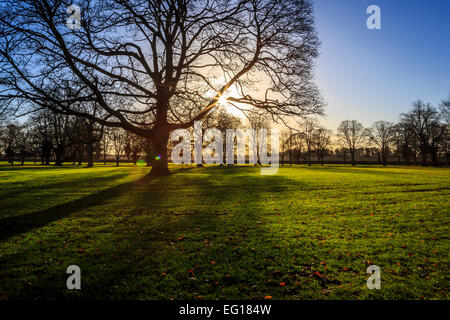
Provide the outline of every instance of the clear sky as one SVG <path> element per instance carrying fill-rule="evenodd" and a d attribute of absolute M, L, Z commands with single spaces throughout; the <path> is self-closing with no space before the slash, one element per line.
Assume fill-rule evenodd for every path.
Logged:
<path fill-rule="evenodd" d="M 419 98 L 436 106 L 450 94 L 450 0 L 313 0 L 317 29 L 322 43 L 320 51 L 321 55 L 316 61 L 316 79 L 327 103 L 326 111 L 327 115 L 321 122 L 329 128 L 335 130 L 341 120 L 354 119 L 367 126 L 378 120 L 397 121 L 400 113 L 408 111 L 413 101 Z M 369 30 L 366 26 L 366 20 L 370 15 L 366 13 L 367 6 L 374 4 L 381 8 L 381 30 Z"/>

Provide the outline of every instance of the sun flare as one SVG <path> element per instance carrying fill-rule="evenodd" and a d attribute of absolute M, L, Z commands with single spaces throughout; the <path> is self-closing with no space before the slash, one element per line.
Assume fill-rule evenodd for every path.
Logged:
<path fill-rule="evenodd" d="M 247 109 L 248 107 L 238 102 L 234 102 L 232 103 L 227 99 L 230 97 L 239 97 L 241 96 L 238 92 L 234 86 L 232 86 L 225 92 L 221 95 L 220 96 L 217 102 L 219 106 L 223 107 L 227 110 L 226 111 L 238 117 L 243 117 L 244 115 L 240 109 Z"/>
<path fill-rule="evenodd" d="M 221 95 L 218 101 L 218 105 L 219 104 L 222 106 L 226 106 L 228 102 L 227 99 L 228 98 L 224 95 Z"/>

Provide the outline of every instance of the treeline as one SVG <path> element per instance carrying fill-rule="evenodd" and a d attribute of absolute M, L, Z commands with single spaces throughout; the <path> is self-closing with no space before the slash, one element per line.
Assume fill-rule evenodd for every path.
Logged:
<path fill-rule="evenodd" d="M 84 162 L 90 167 L 94 166 L 94 161 L 101 161 L 105 163 L 113 158 L 117 166 L 123 157 L 135 163 L 142 157 L 148 158 L 151 154 L 151 149 L 145 139 L 128 132 L 120 128 L 108 128 L 100 125 L 94 121 L 84 118 L 52 112 L 46 108 L 34 114 L 23 123 L 15 121 L 4 121 L 0 128 L 0 149 L 4 153 L 0 156 L 10 164 L 18 161 L 22 166 L 27 159 L 35 163 L 39 162 L 43 165 L 49 165 L 52 161 L 57 167 L 66 162 L 80 165 Z"/>
<path fill-rule="evenodd" d="M 137 135 L 120 128 L 105 127 L 92 120 L 80 117 L 53 112 L 47 108 L 32 114 L 24 123 L 19 123 L 16 119 L 0 120 L 0 159 L 12 164 L 17 163 L 24 166 L 25 161 L 31 161 L 36 164 L 61 166 L 64 163 L 71 163 L 76 166 L 86 162 L 87 167 L 93 167 L 95 161 L 105 163 L 113 161 L 118 167 L 122 160 L 136 164 L 140 159 L 149 166 L 152 158 L 159 156 L 153 152 L 151 142 Z M 205 128 L 215 127 L 223 131 L 230 128 L 239 128 L 243 124 L 239 118 L 228 113 L 222 107 L 213 112 L 204 119 Z M 255 121 L 260 118 L 254 117 Z"/>
<path fill-rule="evenodd" d="M 450 161 L 449 144 L 450 98 L 445 100 L 436 108 L 419 100 L 414 102 L 410 111 L 401 115 L 398 122 L 377 121 L 369 128 L 364 128 L 362 124 L 355 120 L 342 121 L 335 134 L 330 130 L 321 126 L 316 118 L 305 118 L 297 121 L 287 130 L 282 131 L 280 143 L 280 163 L 305 163 L 348 162 L 354 165 L 358 162 L 371 163 L 375 162 L 385 165 L 389 162 L 426 165 L 430 163 L 436 166 L 442 164 L 448 165 Z M 135 164 L 142 159 L 149 165 L 154 157 L 161 156 L 153 153 L 151 142 L 141 137 L 120 128 L 105 127 L 92 120 L 85 118 L 53 112 L 48 109 L 44 109 L 32 114 L 23 124 L 16 121 L 4 121 L 0 126 L 0 158 L 13 165 L 15 161 L 23 165 L 26 160 L 48 165 L 52 162 L 59 167 L 64 163 L 81 164 L 86 161 L 88 167 L 92 167 L 95 161 L 114 161 L 117 166 L 124 160 Z M 225 134 L 225 129 L 236 129 L 244 127 L 250 127 L 255 129 L 270 128 L 270 120 L 263 114 L 251 114 L 245 120 L 228 113 L 224 108 L 219 108 L 203 120 L 203 128 L 217 128 Z M 169 154 L 174 143 L 169 142 Z"/>
<path fill-rule="evenodd" d="M 369 128 L 365 128 L 356 120 L 350 120 L 342 121 L 337 129 L 336 135 L 330 130 L 320 126 L 317 120 L 307 118 L 300 121 L 292 128 L 282 133 L 281 150 L 281 163 L 299 163 L 304 162 L 310 164 L 314 161 L 321 163 L 330 162 L 349 162 L 354 165 L 358 162 L 376 162 L 385 165 L 390 161 L 398 163 L 413 164 L 421 163 L 423 165 L 431 164 L 437 166 L 441 164 L 449 164 L 450 160 L 449 147 L 450 113 L 450 97 L 439 105 L 439 109 L 420 100 L 414 102 L 410 112 L 401 114 L 398 122 L 377 121 Z"/>

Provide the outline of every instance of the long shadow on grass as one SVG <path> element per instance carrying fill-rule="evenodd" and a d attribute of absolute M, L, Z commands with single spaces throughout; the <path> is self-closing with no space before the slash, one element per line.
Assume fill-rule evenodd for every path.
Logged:
<path fill-rule="evenodd" d="M 61 182 L 42 184 L 37 183 L 33 183 L 23 186 L 24 182 L 17 182 L 9 183 L 13 185 L 12 186 L 7 183 L 3 184 L 0 183 L 0 195 L 6 198 L 13 197 L 19 193 L 23 192 L 30 193 L 41 190 L 45 190 L 47 192 L 50 190 L 64 190 L 66 189 L 75 190 L 79 187 L 90 186 L 94 184 L 101 186 L 106 183 L 118 179 L 125 177 L 129 173 L 123 172 L 116 173 L 103 177 L 94 176 L 91 178 L 84 177 L 81 179 L 78 177 L 68 176 L 69 179 Z"/>
<path fill-rule="evenodd" d="M 147 175 L 139 179 L 131 182 L 121 184 L 84 197 L 43 210 L 29 214 L 7 217 L 0 219 L 0 241 L 18 234 L 24 233 L 30 230 L 44 226 L 52 222 L 66 217 L 72 214 L 89 208 L 93 206 L 99 205 L 108 200 L 117 197 L 126 192 L 132 187 L 138 184 L 144 184 L 155 178 Z M 115 174 L 108 179 L 113 180 L 118 179 Z"/>
<path fill-rule="evenodd" d="M 23 166 L 18 164 L 13 165 L 15 166 L 9 165 L 5 165 L 1 164 L 0 167 L 0 171 L 13 171 L 34 170 L 38 169 L 43 170 L 52 170 L 56 171 L 58 170 L 62 170 L 79 169 L 84 167 L 80 165 L 65 165 L 61 166 L 49 165 L 39 165 L 41 164 L 31 165 L 27 164 Z"/>

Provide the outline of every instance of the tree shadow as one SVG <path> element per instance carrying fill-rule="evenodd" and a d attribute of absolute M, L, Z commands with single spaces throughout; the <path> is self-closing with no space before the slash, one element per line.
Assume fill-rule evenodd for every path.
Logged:
<path fill-rule="evenodd" d="M 7 217 L 0 219 L 0 241 L 4 240 L 15 235 L 27 232 L 33 229 L 42 227 L 52 222 L 66 217 L 80 211 L 85 210 L 93 206 L 99 205 L 110 199 L 117 197 L 124 193 L 137 184 L 145 183 L 156 178 L 147 175 L 134 181 L 121 184 L 84 197 L 43 210 L 27 214 L 16 216 Z M 113 178 L 118 178 L 114 176 Z"/>
<path fill-rule="evenodd" d="M 164 177 L 156 177 L 148 174 L 139 179 L 118 185 L 111 188 L 108 188 L 96 193 L 89 194 L 88 196 L 58 205 L 53 207 L 28 214 L 6 217 L 0 219 L 0 241 L 15 235 L 29 231 L 33 229 L 42 227 L 52 222 L 66 217 L 94 206 L 100 205 L 108 200 L 116 198 L 131 191 L 133 187 L 148 185 L 151 181 L 160 179 Z M 126 173 L 117 175 L 113 175 L 103 179 L 104 182 L 116 179 L 120 176 L 125 177 Z M 184 172 L 193 168 L 178 168 L 174 172 Z M 87 183 L 100 180 L 103 178 L 96 178 L 87 179 Z M 50 188 L 56 188 L 67 184 L 51 184 Z"/>
<path fill-rule="evenodd" d="M 285 258 L 282 250 L 275 250 L 279 235 L 273 233 L 262 221 L 279 214 L 265 204 L 265 200 L 283 193 L 290 178 L 283 175 L 261 176 L 256 171 L 237 168 L 209 167 L 202 168 L 188 167 L 172 170 L 175 174 L 157 178 L 148 175 L 135 181 L 119 185 L 71 202 L 25 216 L 0 220 L 0 225 L 6 226 L 0 233 L 0 240 L 41 227 L 51 222 L 102 204 L 111 199 L 120 200 L 105 206 L 100 218 L 101 231 L 93 239 L 90 233 L 99 231 L 87 225 L 74 225 L 72 229 L 77 235 L 69 233 L 64 239 L 71 239 L 69 252 L 61 251 L 50 234 L 44 246 L 32 241 L 31 246 L 1 257 L 0 264 L 19 267 L 27 257 L 40 266 L 45 256 L 56 257 L 62 264 L 46 265 L 35 271 L 42 279 L 28 286 L 24 284 L 16 293 L 9 291 L 11 297 L 70 298 L 133 298 L 167 299 L 174 296 L 178 298 L 193 298 L 198 294 L 214 296 L 216 288 L 213 282 L 217 281 L 227 288 L 239 288 L 230 296 L 261 298 L 261 294 L 254 286 L 265 286 L 266 280 Z M 83 270 L 83 290 L 79 292 L 69 291 L 65 286 L 65 268 L 70 264 L 78 264 Z M 77 248 L 83 248 L 93 242 L 89 250 L 80 252 Z M 166 279 L 161 273 L 168 273 L 171 280 Z M 305 277 L 300 271 L 295 271 L 298 277 Z M 211 261 L 217 261 L 215 267 Z M 24 273 L 23 278 L 31 273 Z"/>
<path fill-rule="evenodd" d="M 84 186 L 89 185 L 93 183 L 100 185 L 116 179 L 124 178 L 127 174 L 127 173 L 122 172 L 102 177 L 95 176 L 91 178 L 83 177 L 82 180 L 75 177 L 70 181 L 57 182 L 53 183 L 41 184 L 38 183 L 26 186 L 26 190 L 24 190 L 23 182 L 12 182 L 18 185 L 15 187 L 11 187 L 8 182 L 6 182 L 7 186 L 5 188 L 3 183 L 0 183 L 0 195 L 3 197 L 12 197 L 18 193 L 24 191 L 28 193 L 37 191 L 42 190 L 60 190 L 67 187 L 69 183 L 72 190 L 79 186 Z M 3 189 L 7 190 L 5 193 Z"/>

